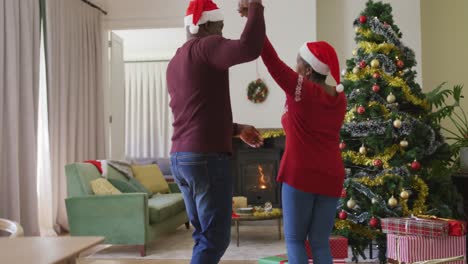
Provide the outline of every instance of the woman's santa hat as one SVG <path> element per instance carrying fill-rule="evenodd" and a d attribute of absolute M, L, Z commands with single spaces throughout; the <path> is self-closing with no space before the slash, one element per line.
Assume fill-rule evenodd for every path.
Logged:
<path fill-rule="evenodd" d="M 199 30 L 199 25 L 207 23 L 208 21 L 212 22 L 223 21 L 224 19 L 223 15 L 217 5 L 213 1 L 209 0 L 191 0 L 188 7 L 185 18 L 185 26 L 189 26 L 190 34 L 197 34 Z"/>
<path fill-rule="evenodd" d="M 336 89 L 337 92 L 340 93 L 344 91 L 344 86 L 340 82 L 340 76 L 339 61 L 335 50 L 329 43 L 322 41 L 317 42 L 309 42 L 304 44 L 300 49 L 300 56 L 318 73 L 326 76 L 331 73 L 337 84 Z"/>

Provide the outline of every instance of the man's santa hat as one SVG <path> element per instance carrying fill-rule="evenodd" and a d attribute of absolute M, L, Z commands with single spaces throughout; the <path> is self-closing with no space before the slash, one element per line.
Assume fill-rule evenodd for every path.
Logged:
<path fill-rule="evenodd" d="M 199 30 L 199 25 L 207 23 L 208 21 L 212 22 L 223 21 L 224 17 L 217 5 L 213 1 L 209 0 L 191 0 L 188 7 L 185 18 L 185 26 L 189 26 L 190 33 L 197 34 Z"/>
<path fill-rule="evenodd" d="M 335 50 L 329 43 L 322 41 L 317 42 L 309 42 L 304 44 L 300 49 L 300 56 L 318 73 L 326 76 L 331 73 L 337 84 L 336 91 L 340 93 L 344 91 L 344 86 L 340 82 L 340 76 L 339 61 Z"/>

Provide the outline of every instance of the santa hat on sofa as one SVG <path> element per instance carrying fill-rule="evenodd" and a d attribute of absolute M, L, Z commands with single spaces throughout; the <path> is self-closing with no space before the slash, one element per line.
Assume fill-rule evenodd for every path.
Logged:
<path fill-rule="evenodd" d="M 344 91 L 344 86 L 340 82 L 340 76 L 339 61 L 335 50 L 329 43 L 322 41 L 317 42 L 309 42 L 304 44 L 300 49 L 300 56 L 319 74 L 327 76 L 330 73 L 337 83 L 336 90 L 339 94 Z"/>
<path fill-rule="evenodd" d="M 189 26 L 190 33 L 197 34 L 199 30 L 199 25 L 207 23 L 208 21 L 212 22 L 223 21 L 223 15 L 217 5 L 211 0 L 191 0 L 188 7 L 185 18 L 185 26 Z"/>

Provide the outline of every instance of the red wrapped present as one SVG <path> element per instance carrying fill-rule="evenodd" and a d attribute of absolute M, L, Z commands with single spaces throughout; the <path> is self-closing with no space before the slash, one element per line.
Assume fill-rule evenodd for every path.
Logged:
<path fill-rule="evenodd" d="M 418 215 L 417 218 L 422 219 L 426 219 L 430 220 L 447 222 L 449 227 L 448 235 L 452 236 L 463 236 L 467 234 L 467 223 L 466 221 L 450 219 L 440 218 L 434 216 L 426 215 Z"/>
<path fill-rule="evenodd" d="M 409 235 L 430 236 L 435 237 L 439 237 L 448 236 L 449 226 L 448 222 L 416 218 L 385 218 L 381 220 L 382 230 L 383 232 L 388 234 Z"/>
<path fill-rule="evenodd" d="M 331 236 L 329 240 L 332 256 L 335 259 L 344 259 L 348 258 L 348 242 L 347 238 L 340 236 Z M 305 241 L 305 245 L 308 257 L 312 259 L 312 252 L 310 247 L 310 243 L 307 241 Z"/>
<path fill-rule="evenodd" d="M 390 263 L 411 263 L 427 261 L 435 261 L 433 263 L 442 263 L 449 262 L 452 264 L 466 264 L 466 236 L 460 236 L 433 237 L 423 236 L 399 235 L 393 234 L 387 234 L 387 256 Z"/>
<path fill-rule="evenodd" d="M 258 264 L 289 264 L 287 255 L 276 255 L 278 256 L 267 257 L 259 259 L 259 260 Z M 347 260 L 343 259 L 333 259 L 333 264 L 345 264 Z M 311 259 L 310 258 L 308 262 L 309 264 L 313 263 L 313 260 Z"/>

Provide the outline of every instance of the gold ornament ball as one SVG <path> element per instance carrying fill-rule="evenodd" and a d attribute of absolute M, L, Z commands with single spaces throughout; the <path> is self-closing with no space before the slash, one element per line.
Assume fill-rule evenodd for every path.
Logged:
<path fill-rule="evenodd" d="M 355 32 L 358 33 L 359 33 L 360 28 L 359 27 L 355 27 Z"/>
<path fill-rule="evenodd" d="M 402 127 L 402 121 L 398 119 L 397 119 L 393 122 L 393 126 L 398 129 Z"/>
<path fill-rule="evenodd" d="M 358 54 L 358 50 L 356 49 L 355 48 L 352 52 L 353 57 L 354 56 L 357 56 Z"/>
<path fill-rule="evenodd" d="M 398 204 L 398 203 L 397 199 L 393 196 L 388 200 L 388 205 L 393 208 L 394 206 L 395 208 Z"/>
<path fill-rule="evenodd" d="M 353 68 L 353 72 L 354 74 L 358 74 L 360 70 L 359 67 L 358 68 L 357 66 Z"/>
<path fill-rule="evenodd" d="M 348 208 L 353 209 L 355 208 L 357 204 L 356 203 L 352 198 L 349 200 L 348 199 L 347 206 Z"/>
<path fill-rule="evenodd" d="M 359 152 L 360 154 L 365 155 L 367 154 L 367 149 L 364 145 L 360 147 Z"/>
<path fill-rule="evenodd" d="M 395 102 L 396 101 L 396 97 L 391 93 L 387 96 L 387 102 L 391 104 Z"/>
<path fill-rule="evenodd" d="M 405 140 L 407 139 L 403 140 L 400 142 L 400 146 L 404 148 L 408 147 L 409 144 L 407 140 Z"/>
<path fill-rule="evenodd" d="M 375 198 L 372 198 L 371 200 L 372 204 L 377 204 L 378 202 L 379 201 Z"/>
<path fill-rule="evenodd" d="M 405 200 L 409 198 L 409 193 L 407 191 L 403 191 L 400 193 L 400 197 Z"/>
<path fill-rule="evenodd" d="M 380 66 L 380 61 L 376 59 L 373 59 L 371 62 L 371 67 L 374 68 L 379 68 Z"/>

